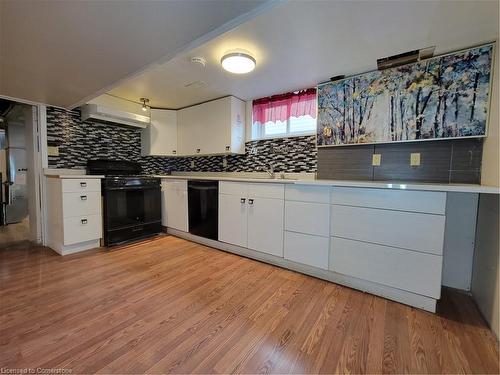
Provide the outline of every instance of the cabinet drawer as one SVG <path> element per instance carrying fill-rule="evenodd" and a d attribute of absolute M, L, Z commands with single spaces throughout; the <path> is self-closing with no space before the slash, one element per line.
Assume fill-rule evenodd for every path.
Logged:
<path fill-rule="evenodd" d="M 187 180 L 183 180 L 181 179 L 177 180 L 163 179 L 162 182 L 162 190 L 166 190 L 187 191 Z"/>
<path fill-rule="evenodd" d="M 331 222 L 331 234 L 335 236 L 408 249 L 442 255 L 444 236 L 445 216 L 407 212 L 344 206 L 332 205 Z"/>
<path fill-rule="evenodd" d="M 98 239 L 102 237 L 102 220 L 101 215 L 81 215 L 83 216 L 64 218 L 64 245 L 69 245 Z"/>
<path fill-rule="evenodd" d="M 81 179 L 61 179 L 62 189 L 62 193 L 69 192 L 90 192 L 88 191 L 97 192 L 101 191 L 101 179 L 87 179 L 83 178 Z"/>
<path fill-rule="evenodd" d="M 260 183 L 249 183 L 248 186 L 248 197 L 253 198 L 257 197 L 261 198 L 284 199 L 284 184 Z"/>
<path fill-rule="evenodd" d="M 284 258 L 303 264 L 324 269 L 328 269 L 329 243 L 329 238 L 291 232 L 285 231 L 284 250 Z"/>
<path fill-rule="evenodd" d="M 441 287 L 442 256 L 427 254 L 395 248 L 333 237 L 331 243 L 330 270 L 346 275 L 377 283 L 439 299 Z"/>
<path fill-rule="evenodd" d="M 289 200 L 307 202 L 326 203 L 330 203 L 330 188 L 322 186 L 305 186 L 287 185 L 285 188 L 285 200 Z"/>
<path fill-rule="evenodd" d="M 97 214 L 101 215 L 101 194 L 98 192 L 86 192 L 84 193 L 63 193 L 63 217 L 72 217 L 77 216 Z"/>
<path fill-rule="evenodd" d="M 446 204 L 446 192 L 413 191 L 363 188 L 333 187 L 331 195 L 331 203 L 334 204 L 373 208 L 418 212 L 425 213 L 440 214 L 444 215 Z"/>
<path fill-rule="evenodd" d="M 248 194 L 248 184 L 246 183 L 234 182 L 220 181 L 222 182 L 219 182 L 219 193 L 221 194 L 236 195 L 243 198 L 246 198 Z"/>
<path fill-rule="evenodd" d="M 285 230 L 328 237 L 330 234 L 330 204 L 312 203 L 289 201 L 285 201 Z"/>

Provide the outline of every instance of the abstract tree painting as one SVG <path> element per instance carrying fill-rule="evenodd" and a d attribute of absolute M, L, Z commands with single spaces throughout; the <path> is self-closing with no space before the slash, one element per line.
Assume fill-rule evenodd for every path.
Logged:
<path fill-rule="evenodd" d="M 493 45 L 486 45 L 479 47 L 411 64 L 380 71 L 375 71 L 338 81 L 326 83 L 318 87 L 318 101 L 317 142 L 318 146 L 372 143 L 381 143 L 463 137 L 477 137 L 485 135 L 487 125 Z"/>

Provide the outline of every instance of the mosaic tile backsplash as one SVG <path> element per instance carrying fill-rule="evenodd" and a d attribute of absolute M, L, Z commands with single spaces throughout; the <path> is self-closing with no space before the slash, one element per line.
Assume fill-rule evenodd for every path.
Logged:
<path fill-rule="evenodd" d="M 141 156 L 141 150 L 140 129 L 138 129 L 91 121 L 81 121 L 79 110 L 69 111 L 52 107 L 47 107 L 47 136 L 49 146 L 57 146 L 59 150 L 59 156 L 49 156 L 48 164 L 50 168 L 85 168 L 88 159 L 110 159 L 139 161 L 142 165 L 145 173 L 160 174 L 172 171 L 221 172 L 247 172 L 260 171 L 272 164 L 275 170 L 279 172 L 316 172 L 316 164 L 317 153 L 314 135 L 289 138 L 246 142 L 244 155 L 227 156 L 227 167 L 223 167 L 224 156 L 192 157 L 147 157 Z M 194 169 L 190 166 L 194 160 Z"/>

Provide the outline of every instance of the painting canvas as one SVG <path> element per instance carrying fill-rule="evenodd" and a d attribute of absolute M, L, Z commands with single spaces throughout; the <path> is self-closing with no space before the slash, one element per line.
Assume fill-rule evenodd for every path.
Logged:
<path fill-rule="evenodd" d="M 326 83 L 318 87 L 318 101 L 317 142 L 318 146 L 375 143 L 380 143 L 485 136 L 487 125 L 493 44 L 479 47 L 411 64 L 380 71 L 375 71 L 338 81 Z"/>

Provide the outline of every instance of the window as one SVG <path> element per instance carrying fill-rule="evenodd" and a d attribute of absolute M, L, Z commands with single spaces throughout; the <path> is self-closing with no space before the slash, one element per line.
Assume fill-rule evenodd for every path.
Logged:
<path fill-rule="evenodd" d="M 301 91 L 273 96 L 273 97 L 258 99 L 253 102 L 252 140 L 314 134 L 316 130 L 316 89 L 309 89 Z"/>

